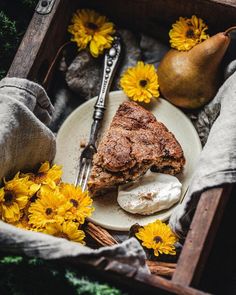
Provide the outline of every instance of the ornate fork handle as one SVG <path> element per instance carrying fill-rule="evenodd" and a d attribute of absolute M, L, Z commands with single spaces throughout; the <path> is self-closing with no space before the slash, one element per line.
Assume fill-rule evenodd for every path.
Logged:
<path fill-rule="evenodd" d="M 93 145 L 95 147 L 96 142 L 102 119 L 103 119 L 104 114 L 106 107 L 105 108 L 106 102 L 106 98 L 108 93 L 110 89 L 111 84 L 114 77 L 117 66 L 120 59 L 121 53 L 121 41 L 119 36 L 115 36 L 114 39 L 112 46 L 105 54 L 104 63 L 103 75 L 101 87 L 96 103 L 94 107 L 95 109 L 93 115 L 93 123 L 91 127 L 90 137 L 89 140 L 89 144 Z"/>

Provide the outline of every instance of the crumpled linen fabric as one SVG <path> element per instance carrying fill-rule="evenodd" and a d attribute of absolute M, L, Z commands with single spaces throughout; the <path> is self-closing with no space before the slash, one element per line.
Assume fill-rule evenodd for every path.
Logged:
<path fill-rule="evenodd" d="M 39 85 L 26 79 L 14 78 L 6 78 L 0 81 L 0 162 L 1 166 L 0 173 L 0 180 L 5 176 L 14 175 L 18 170 L 31 169 L 41 162 L 48 160 L 50 161 L 54 158 L 56 150 L 56 142 L 54 134 L 44 125 L 50 122 L 53 111 L 53 107 L 44 89 Z"/>
<path fill-rule="evenodd" d="M 234 72 L 224 83 L 213 100 L 199 113 L 196 124 L 198 132 L 203 142 L 206 142 L 196 168 L 186 196 L 181 204 L 177 206 L 171 216 L 169 223 L 172 228 L 181 238 L 185 238 L 191 223 L 192 217 L 197 205 L 200 196 L 202 192 L 208 189 L 228 183 L 236 183 L 236 72 Z"/>
<path fill-rule="evenodd" d="M 17 228 L 12 225 L 0 221 L 0 250 L 8 253 L 17 254 L 23 254 L 34 257 L 51 260 L 58 259 L 64 259 L 73 260 L 75 263 L 81 261 L 85 262 L 89 260 L 92 263 L 96 264 L 103 258 L 108 261 L 113 259 L 113 263 L 109 266 L 110 271 L 114 265 L 114 270 L 116 270 L 116 261 L 127 265 L 126 271 L 130 273 L 134 273 L 138 271 L 149 273 L 149 271 L 145 264 L 145 260 L 146 256 L 144 251 L 137 240 L 134 238 L 129 239 L 119 244 L 113 246 L 100 248 L 95 250 L 75 242 L 72 242 L 65 239 L 59 238 L 41 233 L 38 233 Z"/>
<path fill-rule="evenodd" d="M 0 83 L 0 167 L 0 178 L 12 175 L 18 171 L 31 169 L 41 162 L 53 160 L 56 150 L 56 145 L 55 136 L 45 124 L 49 124 L 53 113 L 53 107 L 44 89 L 39 85 L 26 79 L 14 78 L 5 78 Z M 88 260 L 93 263 L 98 262 L 102 259 L 110 259 L 127 264 L 126 271 L 134 273 L 138 271 L 149 273 L 149 271 L 145 264 L 145 253 L 137 240 L 133 238 L 112 247 L 105 247 L 95 250 L 89 248 L 78 243 L 68 241 L 64 239 L 21 229 L 6 223 L 0 220 L 0 250 L 9 253 L 20 254 L 24 254 L 45 259 L 75 259 L 84 261 Z M 109 268 L 115 267 L 114 262 Z"/>

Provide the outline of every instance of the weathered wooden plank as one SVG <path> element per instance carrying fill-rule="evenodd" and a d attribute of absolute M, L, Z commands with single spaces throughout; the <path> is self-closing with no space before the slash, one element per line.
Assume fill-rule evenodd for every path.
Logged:
<path fill-rule="evenodd" d="M 201 17 L 205 20 L 209 27 L 210 33 L 215 32 L 222 31 L 235 24 L 236 14 L 236 1 L 232 0 L 196 0 L 192 1 L 186 0 L 160 0 L 122 0 L 118 1 L 102 0 L 99 1 L 95 0 L 85 1 L 87 0 L 81 0 L 85 5 L 89 5 L 90 7 L 94 7 L 110 17 L 114 21 L 119 24 L 130 27 L 137 31 L 142 31 L 155 37 L 161 38 L 168 42 L 168 32 L 171 28 L 171 24 L 177 20 L 181 16 L 190 16 L 194 14 Z"/>
<path fill-rule="evenodd" d="M 17 52 L 8 73 L 8 77 L 17 77 L 28 78 L 38 82 L 42 82 L 44 76 L 58 49 L 61 45 L 64 42 L 68 24 L 73 9 L 73 5 L 68 5 L 67 1 L 60 0 L 56 0 L 54 7 L 50 14 L 45 15 L 41 15 L 36 12 L 33 17 Z"/>
<path fill-rule="evenodd" d="M 197 290 L 188 286 L 185 286 L 174 282 L 174 281 L 162 278 L 162 277 L 151 275 L 145 275 L 138 273 L 134 278 L 136 281 L 144 283 L 151 286 L 159 289 L 156 294 L 162 294 L 158 291 L 161 290 L 168 292 L 171 294 L 186 295 L 204 295 L 209 294 L 198 290 Z"/>
<path fill-rule="evenodd" d="M 172 278 L 173 282 L 186 286 L 197 283 L 199 279 L 207 258 L 211 249 L 212 244 L 229 196 L 232 189 L 232 185 L 225 185 L 225 186 L 208 190 L 202 194 L 195 213 L 183 248 L 178 261 L 175 272 Z"/>
<path fill-rule="evenodd" d="M 141 271 L 139 272 L 133 267 L 129 265 L 106 259 L 107 258 L 101 258 L 96 262 L 93 260 L 90 261 L 89 259 L 83 260 L 80 259 L 79 261 L 75 258 L 67 258 L 66 261 L 78 267 L 83 268 L 83 270 L 89 274 L 95 275 L 100 279 L 104 279 L 119 287 L 132 290 L 132 294 L 150 294 L 166 295 L 170 294 L 187 295 L 207 295 L 207 293 L 200 291 L 188 286 L 183 286 L 170 280 L 164 278 L 157 275 L 153 275 L 147 274 Z"/>

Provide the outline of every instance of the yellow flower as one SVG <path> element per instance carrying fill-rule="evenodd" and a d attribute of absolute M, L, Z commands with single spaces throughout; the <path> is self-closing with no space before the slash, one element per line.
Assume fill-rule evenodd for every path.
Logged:
<path fill-rule="evenodd" d="M 175 247 L 174 245 L 178 240 L 176 236 L 174 234 L 169 226 L 159 220 L 156 220 L 156 221 L 145 226 L 139 229 L 138 233 L 136 233 L 136 237 L 142 241 L 142 245 L 147 248 L 149 249 L 153 249 L 154 250 L 154 254 L 155 256 L 159 256 L 159 252 L 161 254 L 165 254 L 176 255 Z"/>
<path fill-rule="evenodd" d="M 55 165 L 57 164 L 53 165 L 50 169 L 50 165 L 48 161 L 45 161 L 47 162 L 43 163 L 36 174 L 31 173 L 25 174 L 25 175 L 29 176 L 31 180 L 35 182 L 37 184 L 48 185 L 51 189 L 55 189 L 57 184 L 61 181 L 62 171 L 62 170 L 61 166 Z"/>
<path fill-rule="evenodd" d="M 58 190 L 54 190 L 43 188 L 40 189 L 39 197 L 35 202 L 31 204 L 28 210 L 29 214 L 28 216 L 29 218 L 29 223 L 34 226 L 38 228 L 43 227 L 47 224 L 49 223 L 60 222 L 60 223 L 64 221 L 64 216 L 58 214 L 58 211 L 65 205 L 66 201 L 64 197 Z"/>
<path fill-rule="evenodd" d="M 104 49 L 110 48 L 113 40 L 112 34 L 116 33 L 115 32 L 114 25 L 112 22 L 108 22 L 108 19 L 104 16 L 100 15 L 93 10 L 81 9 L 76 12 L 73 16 L 72 20 L 72 24 L 68 28 L 68 30 L 73 36 L 71 40 L 77 43 L 79 50 L 85 49 L 88 45 L 91 53 L 93 57 L 97 57 L 103 53 Z"/>
<path fill-rule="evenodd" d="M 28 218 L 26 217 L 22 217 L 24 218 L 21 218 L 18 222 L 14 223 L 14 226 L 18 227 L 18 228 L 32 231 L 37 232 L 43 232 L 43 228 L 40 228 L 34 227 L 30 224 Z"/>
<path fill-rule="evenodd" d="M 149 103 L 152 97 L 158 98 L 159 94 L 158 87 L 159 89 L 158 81 L 158 77 L 155 69 L 153 65 L 147 64 L 142 63 L 140 60 L 134 68 L 128 68 L 121 78 L 120 84 L 127 96 L 132 100 L 142 102 Z"/>
<path fill-rule="evenodd" d="M 82 240 L 85 238 L 85 233 L 81 230 L 78 229 L 78 224 L 77 224 L 73 222 L 63 222 L 62 224 L 56 223 L 46 225 L 46 227 L 44 233 L 46 233 L 54 236 L 81 243 L 81 244 L 85 244 L 86 243 Z"/>
<path fill-rule="evenodd" d="M 14 224 L 15 226 L 19 228 L 24 229 L 30 230 L 32 227 L 29 223 L 29 219 L 28 219 L 27 215 L 24 214 L 19 221 Z"/>
<path fill-rule="evenodd" d="M 89 196 L 88 191 L 82 192 L 81 187 L 77 186 L 77 187 L 71 184 L 62 183 L 60 186 L 60 191 L 64 196 L 67 200 L 67 202 L 66 206 L 65 206 L 60 209 L 60 213 L 65 216 L 65 219 L 68 220 L 79 222 L 80 224 L 84 224 L 85 218 L 91 216 L 92 213 L 94 209 L 92 206 L 92 200 Z"/>
<path fill-rule="evenodd" d="M 28 177 L 19 178 L 19 172 L 13 179 L 9 181 L 4 181 L 5 185 L 0 190 L 0 215 L 2 219 L 7 222 L 12 223 L 17 222 L 20 218 L 22 214 L 21 210 L 27 205 L 28 199 L 34 195 L 38 190 L 39 186 L 35 184 L 31 181 L 30 182 Z"/>
<path fill-rule="evenodd" d="M 171 47 L 176 49 L 180 51 L 184 51 L 189 50 L 196 45 L 209 38 L 209 35 L 205 32 L 208 28 L 207 26 L 201 18 L 197 18 L 194 14 L 191 18 L 186 18 L 180 17 L 178 21 L 174 24 L 173 23 L 172 28 L 169 33 Z"/>

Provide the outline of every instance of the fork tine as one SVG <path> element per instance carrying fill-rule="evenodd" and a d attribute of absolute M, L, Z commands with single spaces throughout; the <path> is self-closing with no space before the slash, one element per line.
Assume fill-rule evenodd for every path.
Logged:
<path fill-rule="evenodd" d="M 82 174 L 82 173 L 85 167 L 83 166 L 85 166 L 84 159 L 85 158 L 81 159 L 80 163 L 79 172 L 76 177 L 75 184 L 75 186 L 81 185 L 79 183 L 81 182 L 82 176 L 81 178 Z"/>
<path fill-rule="evenodd" d="M 89 177 L 91 168 L 92 166 L 92 162 L 93 156 L 96 152 L 96 147 L 92 144 L 90 143 L 85 147 L 80 156 L 80 161 L 79 172 L 77 176 L 77 178 L 75 182 L 75 186 L 80 186 L 83 192 L 86 188 L 87 182 Z"/>
<path fill-rule="evenodd" d="M 82 190 L 84 192 L 86 188 L 88 179 L 90 173 L 91 167 L 91 160 L 86 161 L 89 163 L 86 165 L 87 171 L 86 169 L 86 173 L 84 173 L 85 177 L 84 179 L 83 177 L 83 181 Z"/>
<path fill-rule="evenodd" d="M 83 192 L 85 190 L 87 183 L 91 168 L 91 160 L 89 159 L 83 158 L 82 157 L 81 162 L 79 173 L 75 182 L 75 186 L 79 185 L 80 186 L 81 186 Z"/>
<path fill-rule="evenodd" d="M 86 164 L 87 162 L 85 158 L 84 158 L 82 162 L 81 162 L 82 164 L 81 165 L 79 179 L 79 186 L 82 186 L 84 176 L 86 169 Z"/>

